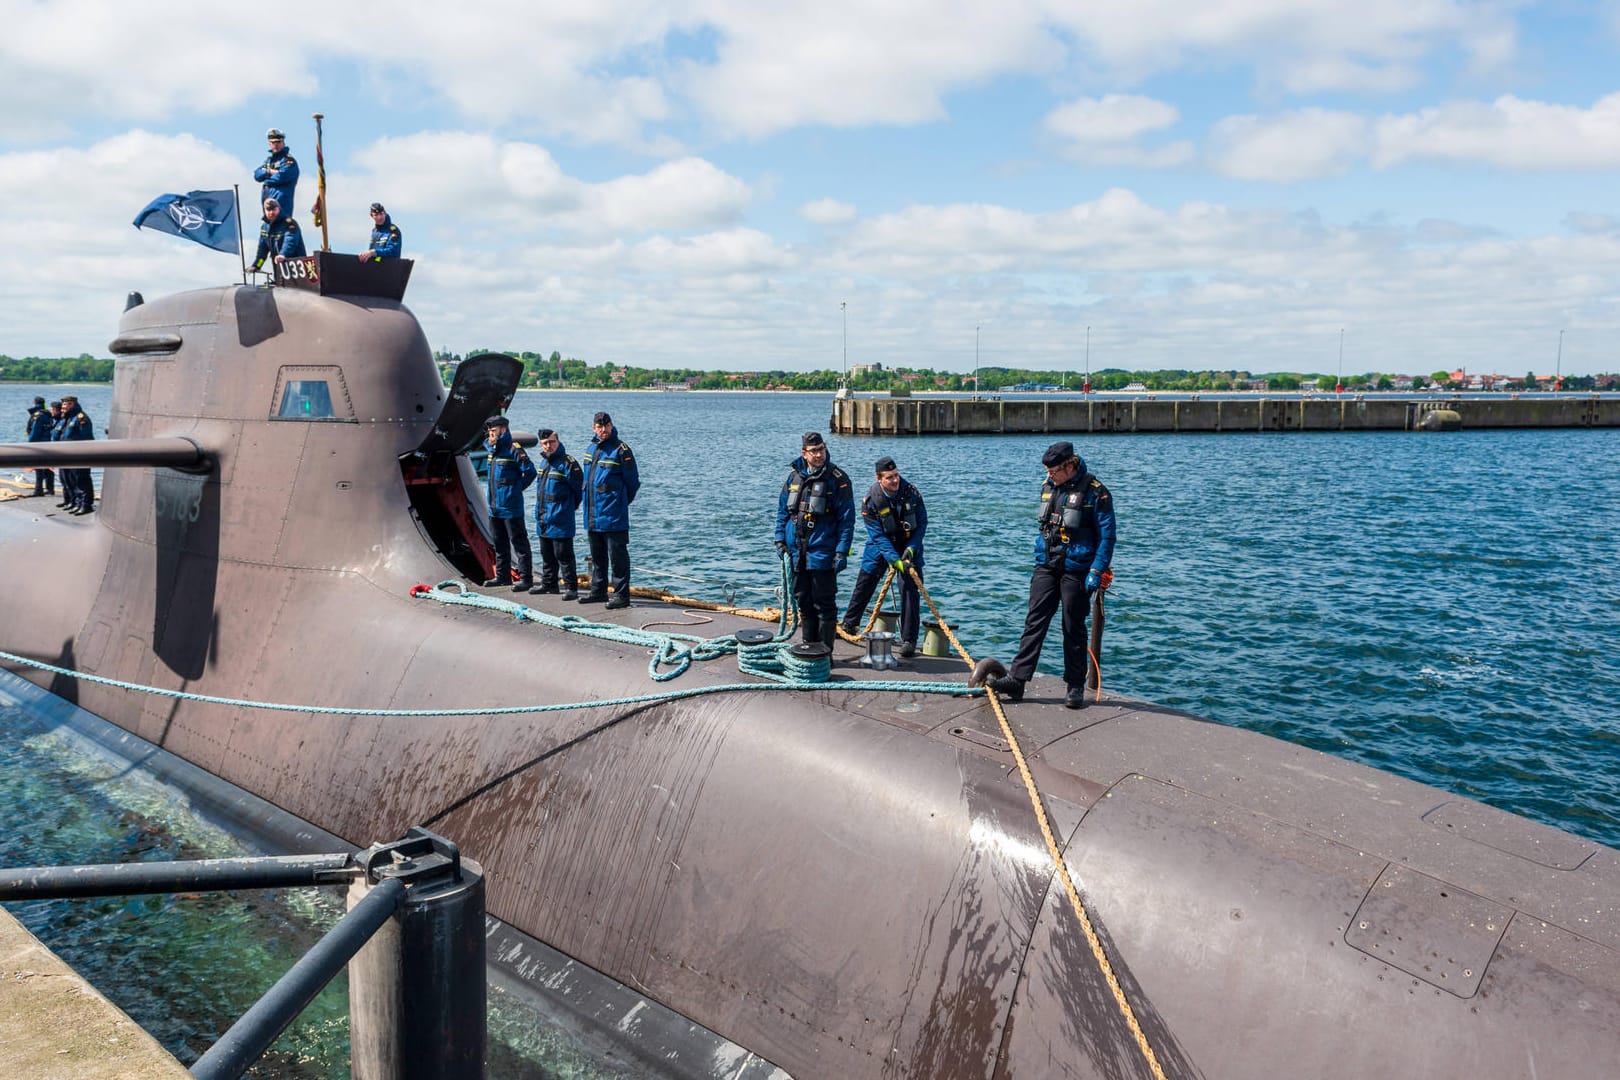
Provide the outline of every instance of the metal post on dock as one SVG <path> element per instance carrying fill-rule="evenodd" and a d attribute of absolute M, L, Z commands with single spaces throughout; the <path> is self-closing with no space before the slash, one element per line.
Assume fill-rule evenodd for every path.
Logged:
<path fill-rule="evenodd" d="M 479 864 L 461 858 L 454 843 L 414 827 L 403 841 L 377 846 L 355 857 L 365 873 L 350 886 L 350 908 L 362 903 L 369 892 L 393 880 L 410 886 L 396 913 L 349 963 L 351 1070 L 354 1080 L 463 1080 L 482 1077 L 486 1035 L 485 936 L 485 883 Z"/>

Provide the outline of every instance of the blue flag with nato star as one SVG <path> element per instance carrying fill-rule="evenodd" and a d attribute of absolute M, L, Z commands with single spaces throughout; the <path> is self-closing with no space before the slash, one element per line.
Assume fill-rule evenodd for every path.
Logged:
<path fill-rule="evenodd" d="M 197 242 L 215 250 L 240 254 L 240 238 L 236 223 L 236 199 L 233 190 L 218 191 L 191 191 L 184 195 L 164 194 L 154 199 L 134 219 L 133 225 L 173 234 Z"/>

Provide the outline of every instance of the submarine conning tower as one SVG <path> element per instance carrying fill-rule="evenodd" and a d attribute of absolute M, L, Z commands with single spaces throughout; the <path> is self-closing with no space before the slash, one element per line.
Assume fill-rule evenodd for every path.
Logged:
<path fill-rule="evenodd" d="M 252 286 L 228 286 L 179 294 L 126 309 L 111 349 L 117 358 L 108 433 L 115 439 L 181 437 L 194 441 L 214 459 L 211 476 L 189 475 L 169 469 L 107 470 L 100 521 L 117 534 L 154 541 L 169 525 L 191 534 L 201 519 L 217 513 L 217 531 L 207 527 L 209 557 L 314 569 L 361 570 L 391 549 L 390 534 L 410 521 L 397 461 L 432 433 L 446 395 L 427 340 L 414 315 L 396 299 Z"/>

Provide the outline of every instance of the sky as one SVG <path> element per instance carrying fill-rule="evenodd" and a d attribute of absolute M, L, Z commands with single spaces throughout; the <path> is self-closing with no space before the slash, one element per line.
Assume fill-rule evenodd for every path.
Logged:
<path fill-rule="evenodd" d="M 527 350 L 643 367 L 805 370 L 871 363 L 969 372 L 977 363 L 1065 372 L 1105 368 L 1336 372 L 1600 373 L 1620 370 L 1620 1 L 1533 3 L 1420 0 L 1140 0 L 1128 4 L 1050 0 L 874 0 L 760 4 L 757 0 L 319 3 L 256 5 L 0 0 L 0 354 L 105 356 L 128 290 L 149 296 L 240 281 L 234 258 L 130 223 L 159 193 L 241 186 L 252 246 L 265 130 L 280 127 L 302 169 L 294 216 L 314 237 L 315 112 L 323 113 L 332 249 L 363 250 L 372 200 L 386 203 L 416 264 L 406 299 L 435 348 Z"/>

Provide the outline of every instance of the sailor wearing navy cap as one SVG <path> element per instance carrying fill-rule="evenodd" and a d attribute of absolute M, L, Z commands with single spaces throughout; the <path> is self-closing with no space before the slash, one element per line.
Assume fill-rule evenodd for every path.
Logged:
<path fill-rule="evenodd" d="M 1068 688 L 1065 704 L 1071 709 L 1083 708 L 1087 658 L 1086 618 L 1093 594 L 1102 586 L 1111 565 L 1117 524 L 1109 490 L 1089 472 L 1070 441 L 1053 443 L 1041 458 L 1048 475 L 1042 489 L 1026 623 L 1019 649 L 1006 675 L 990 679 L 988 684 L 1007 700 L 1021 700 L 1026 682 L 1033 677 L 1051 619 L 1061 601 L 1064 675 Z"/>
<path fill-rule="evenodd" d="M 537 474 L 536 468 L 524 449 L 514 444 L 510 434 L 508 418 L 495 414 L 485 421 L 487 458 L 487 483 L 486 496 L 496 561 L 495 576 L 484 582 L 485 587 L 509 587 L 526 593 L 533 586 L 531 550 L 525 522 L 523 491 L 533 483 Z M 512 565 L 515 558 L 517 582 L 512 581 Z"/>
<path fill-rule="evenodd" d="M 269 153 L 264 163 L 254 171 L 254 179 L 262 183 L 260 199 L 261 207 L 267 199 L 275 199 L 285 218 L 291 218 L 294 213 L 294 194 L 299 175 L 298 164 L 287 149 L 283 132 L 276 128 L 270 128 L 266 133 Z"/>

